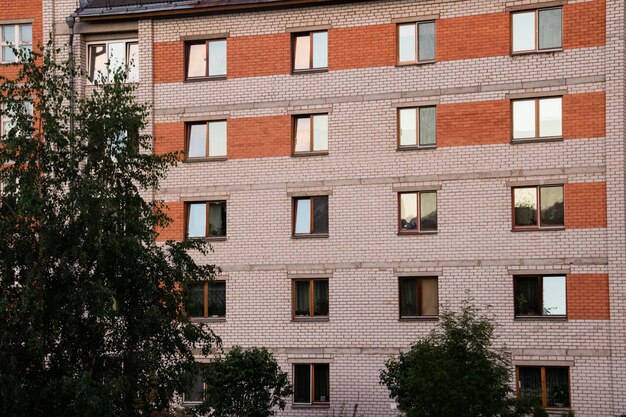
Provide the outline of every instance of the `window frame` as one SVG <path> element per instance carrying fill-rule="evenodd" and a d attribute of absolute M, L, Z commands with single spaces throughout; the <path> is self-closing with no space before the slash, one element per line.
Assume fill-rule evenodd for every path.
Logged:
<path fill-rule="evenodd" d="M 217 120 L 197 121 L 192 121 L 185 123 L 185 162 L 193 162 L 216 161 L 223 161 L 228 159 L 228 119 L 215 119 Z M 226 123 L 226 154 L 219 156 L 210 156 L 210 123 Z M 191 130 L 194 125 L 206 125 L 205 154 L 207 155 L 200 157 L 190 157 L 189 154 L 191 135 Z"/>
<path fill-rule="evenodd" d="M 125 38 L 123 39 L 116 39 L 86 42 L 87 74 L 87 80 L 90 85 L 93 85 L 94 78 L 91 77 L 92 72 L 91 63 L 91 47 L 97 45 L 105 45 L 107 58 L 107 63 L 109 63 L 109 44 L 116 43 L 124 43 L 124 66 L 128 66 L 130 46 L 131 44 L 135 44 L 139 45 L 139 38 Z M 129 80 L 128 77 L 131 71 L 127 71 L 125 83 L 140 83 L 140 71 L 138 74 L 138 80 Z M 138 62 L 135 65 L 138 71 L 140 70 L 140 62 L 138 58 Z M 110 83 L 108 69 L 106 76 L 108 80 L 107 83 Z M 99 76 L 94 72 L 94 77 Z"/>
<path fill-rule="evenodd" d="M 397 222 L 398 228 L 397 235 L 412 235 L 433 234 L 437 234 L 439 230 L 438 226 L 439 222 L 437 218 L 437 228 L 434 230 L 421 230 L 421 193 L 434 193 L 437 211 L 437 217 L 438 215 L 438 190 L 420 190 L 418 191 L 402 191 L 397 193 Z M 417 208 L 416 217 L 417 221 L 416 224 L 417 226 L 415 230 L 402 230 L 402 212 L 401 199 L 403 194 L 417 194 Z"/>
<path fill-rule="evenodd" d="M 567 290 L 567 280 L 568 282 L 567 274 L 563 273 L 564 274 L 529 274 L 513 275 L 513 295 L 514 317 L 515 319 L 530 320 L 536 319 L 541 320 L 568 320 L 568 309 L 567 303 L 568 299 Z M 557 315 L 558 314 L 545 314 L 543 310 L 543 279 L 546 277 L 565 277 L 565 303 L 566 313 Z M 540 314 L 518 314 L 517 309 L 517 280 L 522 278 L 537 278 L 539 282 L 538 285 L 539 290 L 538 301 L 540 308 Z"/>
<path fill-rule="evenodd" d="M 186 400 L 186 394 L 184 391 L 181 396 L 182 398 L 182 406 L 185 407 L 194 407 L 203 403 L 206 399 L 206 393 L 208 386 L 208 384 L 206 380 L 203 381 L 203 385 L 202 400 L 200 401 L 192 401 Z M 200 367 L 209 365 L 205 363 L 204 363 L 200 363 Z"/>
<path fill-rule="evenodd" d="M 564 119 L 563 116 L 563 94 L 556 94 L 547 96 L 523 98 L 511 99 L 510 102 L 510 110 L 511 118 L 510 122 L 511 136 L 511 143 L 515 144 L 520 143 L 527 143 L 547 141 L 555 141 L 564 139 L 563 130 Z M 561 135 L 555 136 L 541 136 L 540 126 L 541 122 L 540 117 L 540 101 L 544 100 L 555 99 L 557 98 L 561 99 Z M 535 127 L 535 136 L 528 138 L 514 138 L 514 124 L 515 119 L 514 104 L 517 102 L 522 102 L 525 101 L 534 101 Z"/>
<path fill-rule="evenodd" d="M 405 66 L 435 63 L 437 59 L 437 50 L 436 46 L 437 36 L 437 26 L 436 19 L 431 19 L 427 20 L 422 20 L 411 22 L 402 22 L 396 24 L 396 66 Z M 435 26 L 435 58 L 428 60 L 420 60 L 419 55 L 419 25 L 424 24 L 432 24 Z M 415 61 L 400 61 L 400 28 L 403 26 L 408 26 L 411 25 L 415 26 Z"/>
<path fill-rule="evenodd" d="M 314 278 L 292 278 L 292 320 L 297 321 L 307 321 L 316 320 L 325 321 L 329 319 L 330 313 L 330 308 L 328 310 L 328 315 L 314 315 L 315 303 L 315 293 L 314 286 L 316 282 L 326 281 L 328 284 L 328 303 L 330 307 L 330 281 L 328 277 L 318 277 Z M 297 301 L 296 303 L 297 295 L 296 290 L 298 282 L 309 282 L 309 315 L 297 315 L 296 313 Z"/>
<path fill-rule="evenodd" d="M 300 114 L 292 116 L 292 156 L 308 156 L 329 155 L 328 145 L 326 150 L 320 150 L 318 151 L 314 150 L 314 144 L 315 140 L 314 131 L 315 127 L 314 120 L 316 116 L 326 116 L 328 121 L 327 128 L 328 139 L 330 139 L 329 125 L 330 119 L 329 113 L 312 113 L 308 114 Z M 297 121 L 300 119 L 306 119 L 307 117 L 310 121 L 310 147 L 311 151 L 296 151 L 297 127 Z"/>
<path fill-rule="evenodd" d="M 228 235 L 227 234 L 228 229 L 227 224 L 228 219 L 227 200 L 223 199 L 219 199 L 215 200 L 193 201 L 185 202 L 185 240 L 210 240 L 215 241 L 226 240 Z M 190 210 L 193 204 L 206 204 L 206 210 L 205 237 L 189 237 L 189 232 Z M 209 207 L 210 203 L 223 203 L 225 207 L 226 211 L 226 217 L 225 221 L 226 227 L 226 233 L 222 236 L 214 236 L 210 235 L 210 211 Z"/>
<path fill-rule="evenodd" d="M 565 189 L 564 184 L 544 184 L 540 185 L 529 185 L 511 186 L 511 202 L 512 224 L 512 231 L 526 231 L 549 230 L 561 230 L 565 229 L 565 208 L 566 204 L 565 197 Z M 541 188 L 545 188 L 554 187 L 561 187 L 563 190 L 563 224 L 559 225 L 541 226 Z M 515 216 L 515 189 L 534 188 L 536 189 L 536 211 L 537 225 L 531 226 L 520 226 L 516 225 Z"/>
<path fill-rule="evenodd" d="M 3 48 L 6 46 L 12 46 L 17 49 L 20 49 L 24 46 L 29 46 L 32 53 L 33 41 L 32 35 L 33 33 L 33 22 L 25 22 L 23 23 L 9 23 L 0 25 L 0 64 L 11 64 L 20 62 L 20 61 L 17 55 L 14 61 L 5 61 L 4 59 Z M 16 34 L 16 39 L 15 43 L 10 42 L 6 42 L 3 37 L 3 27 L 10 27 L 13 26 Z M 31 42 L 26 42 L 22 41 L 21 26 L 31 26 Z"/>
<path fill-rule="evenodd" d="M 193 321 L 221 320 L 223 320 L 226 318 L 226 280 L 221 279 L 216 279 L 210 281 L 194 283 L 192 284 L 202 284 L 203 288 L 203 317 L 194 316 L 190 316 L 186 313 L 189 319 Z M 209 293 L 211 284 L 223 284 L 224 284 L 225 297 L 224 301 L 224 315 L 214 316 L 208 316 L 209 306 Z"/>
<path fill-rule="evenodd" d="M 329 195 L 325 194 L 320 195 L 302 196 L 296 196 L 292 197 L 292 238 L 324 238 L 329 237 L 330 223 L 330 200 Z M 325 197 L 327 198 L 327 211 L 328 231 L 324 233 L 317 233 L 313 232 L 314 228 L 314 213 L 315 211 L 314 198 Z M 310 233 L 296 233 L 297 207 L 297 202 L 300 200 L 306 200 L 306 199 L 310 200 Z"/>
<path fill-rule="evenodd" d="M 398 277 L 398 314 L 400 322 L 401 321 L 430 320 L 439 320 L 439 281 L 438 276 L 404 276 Z M 406 280 L 412 280 L 417 281 L 417 302 L 418 316 L 402 316 L 402 299 L 403 301 L 402 283 Z M 437 305 L 438 315 L 431 315 L 419 314 L 419 312 L 423 310 L 421 297 L 422 291 L 422 285 L 424 280 L 434 280 L 437 282 Z"/>
<path fill-rule="evenodd" d="M 437 105 L 423 105 L 419 106 L 398 107 L 397 112 L 397 117 L 396 115 L 397 123 L 397 150 L 403 151 L 408 150 L 433 149 L 437 149 Z M 435 112 L 435 144 L 420 145 L 420 109 L 434 108 Z M 416 116 L 416 144 L 408 145 L 401 145 L 401 112 L 404 110 L 415 110 Z"/>
<path fill-rule="evenodd" d="M 510 47 L 511 55 L 521 55 L 537 53 L 541 53 L 558 52 L 563 50 L 563 5 L 558 5 L 559 6 L 542 7 L 519 10 L 510 12 Z M 543 49 L 539 48 L 539 11 L 555 10 L 556 9 L 561 9 L 561 46 L 553 48 L 545 48 Z M 534 49 L 515 51 L 513 43 L 514 31 L 513 21 L 516 14 L 529 13 L 534 12 L 534 22 L 535 42 Z"/>
<path fill-rule="evenodd" d="M 214 38 L 199 40 L 192 40 L 184 42 L 184 82 L 190 82 L 212 80 L 222 80 L 227 79 L 228 73 L 228 38 L 224 37 L 217 37 L 219 38 Z M 210 53 L 209 44 L 212 42 L 217 42 L 223 40 L 226 44 L 226 73 L 218 75 L 209 75 Z M 190 53 L 191 47 L 193 45 L 201 45 L 205 43 L 206 58 L 205 75 L 201 76 L 191 77 L 188 76 Z"/>
<path fill-rule="evenodd" d="M 327 33 L 327 52 L 329 47 L 329 32 L 327 28 L 318 30 L 295 32 L 291 34 L 291 70 L 292 74 L 323 72 L 328 72 L 329 68 L 329 54 L 327 53 L 327 67 L 313 67 L 314 51 L 313 33 Z M 309 67 L 304 69 L 295 69 L 296 57 L 296 39 L 301 36 L 305 36 L 308 35 L 310 39 L 309 62 Z"/>
<path fill-rule="evenodd" d="M 541 372 L 541 383 L 542 399 L 541 404 L 544 409 L 549 410 L 571 410 L 571 367 L 562 365 L 552 365 L 554 366 L 546 365 L 515 365 L 516 391 L 516 397 L 520 399 L 521 384 L 519 368 L 539 368 Z M 562 368 L 567 369 L 568 387 L 568 395 L 569 405 L 566 407 L 548 407 L 546 369 L 549 368 Z"/>
<path fill-rule="evenodd" d="M 326 401 L 315 401 L 315 367 L 320 365 L 324 365 L 328 366 L 328 390 L 330 395 L 330 390 L 331 386 L 330 381 L 330 363 L 321 362 L 317 363 L 299 363 L 297 362 L 292 364 L 294 387 L 292 397 L 293 404 L 297 407 L 300 406 L 316 406 L 314 405 L 323 406 L 330 406 L 330 398 Z M 295 385 L 296 379 L 296 366 L 302 366 L 305 365 L 309 365 L 310 379 L 309 402 L 295 402 L 296 389 Z"/>

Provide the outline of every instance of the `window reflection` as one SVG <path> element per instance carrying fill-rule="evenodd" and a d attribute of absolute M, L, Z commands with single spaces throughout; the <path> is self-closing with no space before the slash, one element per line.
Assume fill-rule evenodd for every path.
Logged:
<path fill-rule="evenodd" d="M 531 11 L 529 12 L 515 13 L 512 18 L 513 32 L 513 51 L 517 52 L 522 51 L 530 51 L 535 49 L 535 11 Z"/>
<path fill-rule="evenodd" d="M 189 205 L 189 210 L 188 225 L 187 236 L 190 238 L 196 238 L 205 237 L 206 229 L 206 203 L 195 203 Z"/>
<path fill-rule="evenodd" d="M 539 113 L 540 123 L 539 130 L 540 128 L 539 137 L 555 137 L 562 136 L 562 98 L 558 97 L 559 98 L 539 99 Z"/>
<path fill-rule="evenodd" d="M 432 192 L 426 193 L 420 193 L 420 230 L 424 231 L 437 230 L 437 200 L 436 193 Z"/>
<path fill-rule="evenodd" d="M 401 230 L 409 231 L 410 230 L 417 230 L 417 193 L 403 193 L 400 198 L 401 210 Z"/>
<path fill-rule="evenodd" d="M 295 37 L 295 47 L 294 70 L 310 69 L 311 40 L 309 35 L 301 35 Z"/>
<path fill-rule="evenodd" d="M 513 139 L 532 138 L 536 137 L 536 123 L 535 100 L 518 100 L 513 102 Z"/>
<path fill-rule="evenodd" d="M 399 62 L 412 62 L 416 61 L 416 24 L 408 24 L 406 25 L 399 25 Z"/>
<path fill-rule="evenodd" d="M 537 211 L 537 194 L 536 187 L 530 188 L 514 188 L 514 201 L 515 223 L 516 226 L 533 226 L 537 225 L 537 219 L 536 215 Z"/>
<path fill-rule="evenodd" d="M 201 77 L 206 75 L 206 44 L 202 43 L 203 44 L 193 44 L 189 46 L 188 54 L 187 78 L 197 77 Z"/>
<path fill-rule="evenodd" d="M 540 187 L 541 211 L 541 225 L 546 226 L 558 226 L 564 224 L 564 200 L 563 187 L 561 186 Z"/>

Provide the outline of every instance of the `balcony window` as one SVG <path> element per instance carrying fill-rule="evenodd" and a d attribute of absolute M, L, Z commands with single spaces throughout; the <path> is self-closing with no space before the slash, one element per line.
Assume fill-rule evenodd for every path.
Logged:
<path fill-rule="evenodd" d="M 126 79 L 127 82 L 139 82 L 139 45 L 137 40 L 133 40 L 123 41 L 117 41 L 101 42 L 88 44 L 88 62 L 89 76 L 92 81 L 103 75 L 111 83 L 114 71 L 125 67 L 127 68 Z"/>

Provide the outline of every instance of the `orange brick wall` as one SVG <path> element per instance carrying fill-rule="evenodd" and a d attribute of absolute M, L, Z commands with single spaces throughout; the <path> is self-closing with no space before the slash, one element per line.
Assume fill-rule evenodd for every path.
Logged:
<path fill-rule="evenodd" d="M 565 228 L 607 228 L 606 182 L 596 182 L 594 183 L 577 183 L 565 184 L 564 189 L 565 211 Z"/>
<path fill-rule="evenodd" d="M 470 16 L 447 19 L 442 19 L 436 22 L 436 53 L 438 61 L 443 61 L 507 55 L 510 51 L 509 13 L 498 13 Z"/>
<path fill-rule="evenodd" d="M 609 286 L 608 274 L 568 274 L 566 286 L 568 318 L 574 320 L 610 320 Z"/>
<path fill-rule="evenodd" d="M 563 135 L 565 139 L 586 138 L 596 138 L 605 136 L 606 115 L 605 92 L 596 92 L 594 93 L 568 94 L 563 97 L 563 112 L 564 118 L 563 131 Z"/>
<path fill-rule="evenodd" d="M 291 70 L 291 36 L 288 32 L 283 34 L 261 35 L 229 38 L 227 42 L 227 69 L 229 78 L 264 76 L 282 74 L 289 74 Z"/>
<path fill-rule="evenodd" d="M 0 20 L 5 21 L 20 19 L 32 19 L 33 39 L 33 50 L 38 51 L 37 46 L 43 43 L 42 3 L 42 0 L 30 0 L 10 1 L 6 0 L 0 4 Z M 0 76 L 11 78 L 15 77 L 18 72 L 18 67 L 10 65 L 0 64 Z"/>
<path fill-rule="evenodd" d="M 169 240 L 182 241 L 184 238 L 184 226 L 185 222 L 184 220 L 185 216 L 184 212 L 185 208 L 183 202 L 168 202 L 164 204 L 164 211 L 172 220 L 168 228 L 160 228 L 157 230 L 158 236 L 156 240 L 162 242 Z"/>
<path fill-rule="evenodd" d="M 447 104 L 440 105 L 437 109 L 437 146 L 444 147 L 504 143 L 510 142 L 510 106 L 508 100 L 498 100 L 496 101 L 489 101 Z"/>
<path fill-rule="evenodd" d="M 233 159 L 244 158 L 253 158 L 287 156 L 291 156 L 291 120 L 290 116 L 271 116 L 267 117 L 261 117 L 230 119 L 228 123 L 228 157 Z"/>
<path fill-rule="evenodd" d="M 599 46 L 603 46 L 606 42 L 606 5 L 604 0 L 597 0 L 592 2 L 588 2 L 565 5 L 563 11 L 563 47 L 566 49 Z"/>
<path fill-rule="evenodd" d="M 182 122 L 174 122 L 170 123 L 156 123 L 154 129 L 154 153 L 158 155 L 174 152 L 184 152 L 185 148 L 185 124 Z"/>
<path fill-rule="evenodd" d="M 329 70 L 337 70 L 354 68 L 388 66 L 395 65 L 397 52 L 396 43 L 396 24 L 364 26 L 359 27 L 335 29 L 329 30 Z"/>
<path fill-rule="evenodd" d="M 182 82 L 184 79 L 184 42 L 162 42 L 153 44 L 153 77 L 154 83 L 167 83 Z"/>

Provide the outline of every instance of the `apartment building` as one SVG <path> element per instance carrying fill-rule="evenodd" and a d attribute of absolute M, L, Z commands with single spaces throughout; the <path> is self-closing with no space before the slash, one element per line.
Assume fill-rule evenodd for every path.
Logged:
<path fill-rule="evenodd" d="M 489 306 L 498 324 L 498 343 L 511 350 L 518 395 L 535 397 L 557 414 L 572 408 L 579 417 L 605 417 L 626 414 L 626 260 L 624 110 L 624 1 L 612 0 L 360 0 L 171 1 L 157 0 L 27 0 L 0 8 L 1 44 L 16 42 L 28 47 L 53 36 L 57 45 L 66 46 L 73 32 L 72 52 L 91 75 L 106 71 L 106 64 L 133 64 L 128 81 L 138 82 L 138 98 L 152 105 L 149 132 L 155 136 L 154 152 L 182 151 L 184 155 L 153 196 L 166 202 L 174 222 L 158 239 L 208 239 L 215 252 L 197 261 L 218 264 L 223 270 L 216 283 L 193 289 L 186 309 L 196 321 L 209 323 L 227 346 L 265 346 L 274 353 L 296 389 L 282 416 L 325 416 L 357 404 L 364 416 L 395 416 L 399 413 L 378 378 L 385 361 L 431 331 L 443 309 L 456 309 L 469 296 L 479 306 Z M 201 400 L 202 382 L 183 398 L 186 405 Z M 80 92 L 89 92 L 89 80 L 77 80 Z M 2 63 L 13 59 L 3 51 Z"/>

